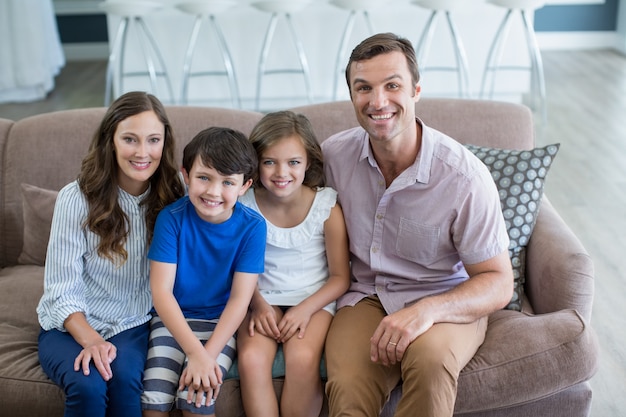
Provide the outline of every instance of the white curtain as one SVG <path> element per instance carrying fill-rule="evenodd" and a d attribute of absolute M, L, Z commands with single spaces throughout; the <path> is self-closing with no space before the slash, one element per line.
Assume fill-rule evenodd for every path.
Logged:
<path fill-rule="evenodd" d="M 54 88 L 54 78 L 65 64 L 65 59 L 58 32 L 52 0 L 0 0 L 0 102 L 23 102 L 41 100 Z"/>

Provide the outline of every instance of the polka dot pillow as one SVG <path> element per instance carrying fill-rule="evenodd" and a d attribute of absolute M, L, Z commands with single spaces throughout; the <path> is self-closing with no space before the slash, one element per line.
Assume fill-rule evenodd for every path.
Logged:
<path fill-rule="evenodd" d="M 501 206 L 510 240 L 509 253 L 513 268 L 515 284 L 514 294 L 507 308 L 513 310 L 521 310 L 522 298 L 525 280 L 525 264 L 526 248 L 536 222 L 544 187 L 544 182 L 549 169 L 558 151 L 560 144 L 554 144 L 529 150 L 509 150 L 483 147 L 472 145 L 464 145 L 488 167 L 499 191 Z"/>

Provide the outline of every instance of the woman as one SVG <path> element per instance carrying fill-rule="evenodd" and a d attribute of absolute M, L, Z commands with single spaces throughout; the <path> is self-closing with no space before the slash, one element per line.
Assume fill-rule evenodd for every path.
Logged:
<path fill-rule="evenodd" d="M 65 416 L 141 416 L 140 400 L 149 331 L 151 301 L 147 252 L 157 214 L 163 207 L 185 194 L 175 159 L 175 146 L 171 128 L 163 106 L 155 96 L 141 92 L 130 92 L 120 97 L 110 106 L 93 138 L 77 180 L 65 186 L 59 193 L 55 207 L 45 268 L 44 293 L 37 310 L 42 330 L 39 337 L 39 359 L 46 374 L 64 390 L 66 397 Z"/>

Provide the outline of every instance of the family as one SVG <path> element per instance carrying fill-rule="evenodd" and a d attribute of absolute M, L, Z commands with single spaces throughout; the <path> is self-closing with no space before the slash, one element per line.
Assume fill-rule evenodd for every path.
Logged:
<path fill-rule="evenodd" d="M 326 393 L 330 416 L 378 416 L 391 390 L 402 380 L 403 394 L 396 411 L 397 416 L 453 416 L 458 375 L 484 341 L 488 315 L 509 303 L 513 289 L 513 274 L 507 250 L 509 243 L 496 187 L 486 166 L 461 144 L 424 124 L 414 112 L 421 90 L 417 60 L 411 42 L 388 32 L 367 38 L 354 48 L 346 68 L 346 79 L 359 127 L 339 133 L 319 143 L 307 118 L 286 110 L 266 114 L 247 137 L 236 130 L 212 126 L 198 133 L 184 149 L 182 163 L 176 162 L 174 136 L 163 105 L 152 94 L 128 92 L 111 104 L 93 138 L 77 179 L 60 190 L 55 208 L 45 268 L 44 294 L 37 309 L 40 324 L 39 357 L 44 372 L 66 392 L 65 416 L 165 416 L 175 407 L 185 415 L 214 415 L 222 381 L 236 356 L 246 416 L 318 416 Z M 271 381 L 271 367 L 279 345 L 284 351 L 286 373 L 283 393 L 277 401 Z M 323 384 L 319 369 L 323 354 L 328 378 Z"/>

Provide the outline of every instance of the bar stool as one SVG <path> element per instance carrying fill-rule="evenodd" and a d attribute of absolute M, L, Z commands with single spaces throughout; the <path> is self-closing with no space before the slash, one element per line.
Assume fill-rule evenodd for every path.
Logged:
<path fill-rule="evenodd" d="M 420 7 L 431 10 L 430 15 L 419 39 L 416 49 L 416 53 L 421 72 L 431 71 L 448 72 L 456 72 L 458 83 L 458 92 L 461 97 L 469 97 L 470 95 L 468 62 L 465 50 L 457 29 L 452 18 L 452 12 L 463 7 L 467 7 L 468 0 L 412 0 L 412 3 Z M 436 27 L 436 23 L 437 19 L 440 14 L 445 14 L 451 39 L 456 65 L 454 66 L 430 66 L 427 64 L 432 40 Z"/>
<path fill-rule="evenodd" d="M 110 53 L 107 66 L 104 105 L 108 107 L 112 99 L 121 95 L 124 91 L 123 82 L 125 77 L 135 77 L 148 76 L 153 94 L 158 95 L 157 77 L 162 77 L 165 83 L 172 102 L 174 97 L 169 76 L 162 56 L 157 44 L 144 21 L 143 16 L 160 8 L 161 4 L 153 1 L 143 0 L 124 1 L 120 0 L 108 0 L 99 4 L 100 8 L 108 14 L 122 17 L 118 27 L 113 46 Z M 131 27 L 135 28 L 136 37 L 143 55 L 147 71 L 125 71 L 124 65 L 126 45 L 128 40 L 127 36 Z M 154 58 L 156 58 L 161 69 L 159 70 L 155 67 Z M 114 77 L 118 82 L 114 84 Z"/>
<path fill-rule="evenodd" d="M 497 73 L 502 70 L 517 71 L 529 71 L 531 76 L 530 84 L 531 108 L 540 112 L 543 122 L 547 123 L 547 113 L 545 83 L 541 54 L 536 39 L 534 28 L 528 14 L 544 6 L 546 2 L 545 0 L 486 0 L 494 6 L 506 8 L 507 11 L 497 31 L 489 51 L 483 74 L 481 86 L 481 99 L 486 95 L 489 99 L 493 98 Z M 519 13 L 522 20 L 526 44 L 530 60 L 530 66 L 514 65 L 503 65 L 501 61 L 513 13 Z M 490 82 L 487 80 L 491 74 Z"/>
<path fill-rule="evenodd" d="M 337 100 L 338 96 L 338 91 L 340 80 L 345 73 L 346 58 L 348 42 L 353 31 L 357 15 L 362 14 L 369 36 L 375 33 L 370 17 L 369 12 L 390 2 L 387 0 L 331 0 L 330 3 L 335 6 L 350 12 L 342 33 L 341 39 L 336 59 L 333 87 L 333 101 Z"/>
<path fill-rule="evenodd" d="M 296 32 L 291 19 L 291 14 L 301 10 L 310 3 L 310 0 L 278 0 L 274 1 L 255 1 L 250 4 L 261 11 L 272 13 L 266 32 L 261 51 L 258 68 L 257 77 L 257 86 L 255 104 L 255 109 L 259 112 L 262 87 L 262 80 L 265 75 L 284 74 L 302 74 L 306 90 L 308 102 L 313 103 L 310 72 L 306 55 L 301 42 Z M 292 39 L 295 45 L 300 65 L 300 68 L 288 68 L 266 69 L 267 60 L 278 22 L 280 17 L 284 17 L 287 26 L 290 31 Z"/>
<path fill-rule="evenodd" d="M 236 5 L 236 1 L 226 0 L 197 0 L 180 3 L 175 6 L 180 10 L 189 14 L 195 15 L 195 21 L 187 49 L 183 66 L 181 96 L 180 102 L 185 106 L 188 102 L 188 91 L 190 78 L 197 77 L 222 76 L 227 77 L 231 94 L 232 103 L 235 108 L 241 108 L 240 96 L 232 58 L 224 36 L 216 19 L 215 15 L 220 13 Z M 224 70 L 220 71 L 211 71 L 209 70 L 192 72 L 192 62 L 200 30 L 205 20 L 208 22 L 214 33 L 217 45 L 222 55 Z"/>

